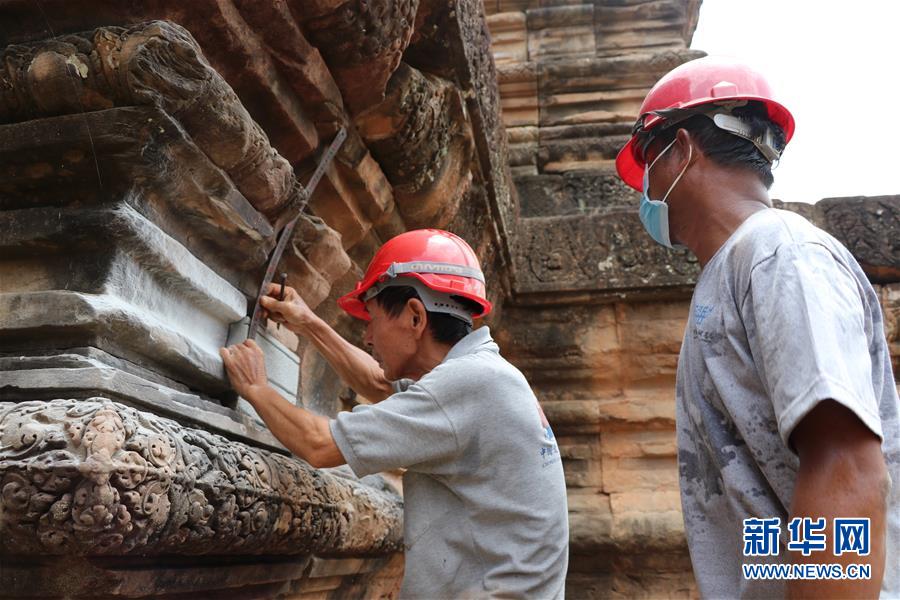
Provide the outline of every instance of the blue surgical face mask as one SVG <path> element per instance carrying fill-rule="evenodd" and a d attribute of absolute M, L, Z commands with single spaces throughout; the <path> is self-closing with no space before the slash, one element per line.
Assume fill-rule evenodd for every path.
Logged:
<path fill-rule="evenodd" d="M 645 229 L 652 238 L 658 243 L 669 248 L 674 248 L 670 238 L 667 198 L 688 167 L 692 153 L 692 149 L 689 145 L 689 153 L 688 162 L 673 182 L 661 200 L 654 200 L 650 198 L 648 193 L 649 185 L 649 172 L 653 165 L 671 148 L 675 141 L 674 139 L 654 160 L 650 165 L 645 168 L 643 179 L 643 192 L 639 209 L 639 217 Z"/>

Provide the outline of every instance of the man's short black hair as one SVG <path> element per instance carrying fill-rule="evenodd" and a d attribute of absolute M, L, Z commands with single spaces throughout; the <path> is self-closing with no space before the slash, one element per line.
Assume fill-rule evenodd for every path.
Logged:
<path fill-rule="evenodd" d="M 650 142 L 659 152 L 674 139 L 678 129 L 685 129 L 690 132 L 704 154 L 717 164 L 724 167 L 739 167 L 747 169 L 755 173 L 767 188 L 771 187 L 774 180 L 771 169 L 771 165 L 752 142 L 717 127 L 708 116 L 696 115 L 663 130 Z M 736 108 L 730 113 L 750 125 L 751 135 L 755 137 L 765 132 L 766 128 L 771 128 L 775 137 L 774 147 L 780 153 L 785 145 L 785 137 L 782 129 L 768 118 L 765 106 L 761 102 L 751 101 L 745 106 Z"/>
<path fill-rule="evenodd" d="M 446 313 L 427 311 L 428 328 L 436 342 L 452 345 L 458 342 L 472 331 L 472 326 L 461 319 Z M 384 289 L 376 295 L 375 299 L 381 308 L 391 317 L 398 317 L 409 300 L 415 298 L 421 300 L 419 295 L 413 287 L 405 286 L 392 286 Z M 463 297 L 453 296 L 454 300 L 471 309 L 472 314 L 480 313 L 480 307 L 473 302 Z"/>

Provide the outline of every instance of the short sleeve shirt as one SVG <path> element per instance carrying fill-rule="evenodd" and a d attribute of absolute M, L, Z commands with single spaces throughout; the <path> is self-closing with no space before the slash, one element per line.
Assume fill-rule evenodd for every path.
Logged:
<path fill-rule="evenodd" d="M 501 357 L 487 327 L 481 327 L 456 344 L 441 364 L 417 381 L 398 381 L 397 392 L 379 403 L 340 413 L 331 424 L 332 436 L 357 476 L 403 467 L 407 470 L 403 477 L 406 566 L 401 596 L 411 598 L 466 598 L 495 596 L 527 598 L 562 598 L 568 559 L 568 517 L 565 482 L 557 442 L 524 375 Z"/>
<path fill-rule="evenodd" d="M 831 399 L 847 407 L 880 439 L 893 485 L 889 495 L 888 542 L 883 597 L 900 597 L 900 567 L 900 537 L 900 422 L 898 418 L 898 398 L 877 295 L 852 255 L 838 241 L 797 214 L 768 208 L 749 217 L 706 264 L 695 288 L 677 372 L 677 429 L 680 482 L 686 533 L 698 586 L 703 597 L 783 597 L 784 581 L 745 580 L 741 564 L 753 562 L 787 562 L 787 522 L 800 460 L 788 444 L 794 428 L 820 402 Z M 779 517 L 782 528 L 777 556 L 751 559 L 743 556 L 743 519 Z"/>

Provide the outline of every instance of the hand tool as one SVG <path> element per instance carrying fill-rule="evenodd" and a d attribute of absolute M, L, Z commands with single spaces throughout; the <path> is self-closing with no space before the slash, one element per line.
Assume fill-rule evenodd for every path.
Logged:
<path fill-rule="evenodd" d="M 297 215 L 284 226 L 279 236 L 277 244 L 273 250 L 261 285 L 259 290 L 248 330 L 247 339 L 256 339 L 257 331 L 262 319 L 262 307 L 259 299 L 267 294 L 269 286 L 273 280 L 277 267 L 292 235 L 295 227 L 302 215 L 302 210 L 306 206 L 323 174 L 347 136 L 346 128 L 341 128 L 324 154 L 311 178 L 305 187 L 300 184 L 300 193 L 302 197 L 301 208 Z M 282 281 L 282 296 L 284 285 Z"/>

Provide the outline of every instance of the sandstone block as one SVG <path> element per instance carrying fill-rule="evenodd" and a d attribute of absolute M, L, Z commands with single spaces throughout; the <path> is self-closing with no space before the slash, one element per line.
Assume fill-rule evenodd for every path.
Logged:
<path fill-rule="evenodd" d="M 671 430 L 665 429 L 656 430 L 641 428 L 637 430 L 604 430 L 600 438 L 600 445 L 603 455 L 616 458 L 635 458 L 646 457 L 651 458 L 676 457 L 677 452 L 675 436 Z"/>
<path fill-rule="evenodd" d="M 491 34 L 491 47 L 495 62 L 498 66 L 507 63 L 519 63 L 528 61 L 526 18 L 524 11 L 499 13 L 488 16 L 486 21 Z"/>
<path fill-rule="evenodd" d="M 603 491 L 609 493 L 643 490 L 650 492 L 656 492 L 662 490 L 678 489 L 678 472 L 675 457 L 614 458 L 604 455 L 602 461 L 603 483 Z"/>

